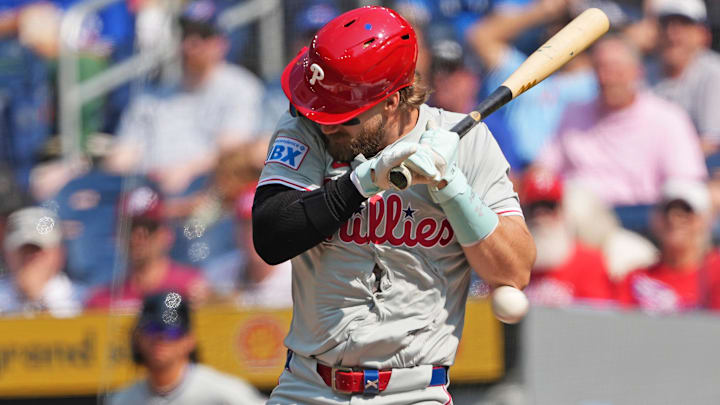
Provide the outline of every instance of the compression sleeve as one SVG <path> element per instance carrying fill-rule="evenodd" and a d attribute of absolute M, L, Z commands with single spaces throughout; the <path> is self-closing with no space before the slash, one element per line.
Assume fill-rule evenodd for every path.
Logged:
<path fill-rule="evenodd" d="M 280 185 L 268 185 L 259 187 L 255 194 L 252 217 L 253 221 L 253 241 L 255 249 L 259 256 L 269 264 L 278 264 L 288 260 L 315 246 L 336 232 L 342 224 L 346 222 L 365 199 L 351 182 L 349 173 L 326 183 L 323 187 L 309 192 L 299 191 Z"/>

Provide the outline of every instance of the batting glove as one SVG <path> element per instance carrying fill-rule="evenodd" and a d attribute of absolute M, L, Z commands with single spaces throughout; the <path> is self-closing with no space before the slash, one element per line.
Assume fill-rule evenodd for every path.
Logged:
<path fill-rule="evenodd" d="M 361 161 L 351 173 L 351 180 L 361 194 L 366 198 L 376 194 L 382 190 L 386 190 L 392 187 L 389 177 L 390 170 L 399 165 L 418 150 L 419 145 L 411 142 L 399 142 L 387 147 L 377 155 L 370 159 L 365 159 L 363 155 L 359 155 L 354 159 Z"/>
<path fill-rule="evenodd" d="M 418 151 L 408 158 L 404 163 L 410 170 L 429 180 L 431 184 L 441 181 L 449 167 L 457 161 L 459 137 L 456 133 L 439 128 L 432 128 L 424 132 L 420 138 Z"/>

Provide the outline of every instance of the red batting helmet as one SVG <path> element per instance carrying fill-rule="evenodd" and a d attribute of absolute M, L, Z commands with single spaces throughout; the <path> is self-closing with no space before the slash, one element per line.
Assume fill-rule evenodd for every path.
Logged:
<path fill-rule="evenodd" d="M 400 89 L 413 83 L 418 48 L 416 35 L 410 24 L 395 11 L 380 6 L 369 6 L 352 10 L 333 19 L 317 32 L 309 47 L 305 47 L 286 67 L 282 76 L 282 87 L 293 106 L 303 115 L 317 123 L 329 125 L 342 123 L 369 109 Z"/>

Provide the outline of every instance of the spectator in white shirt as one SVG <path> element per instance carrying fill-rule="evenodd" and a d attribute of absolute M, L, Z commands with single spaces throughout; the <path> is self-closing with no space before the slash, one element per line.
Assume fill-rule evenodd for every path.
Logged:
<path fill-rule="evenodd" d="M 42 311 L 46 311 L 54 316 L 61 317 L 72 316 L 78 313 L 81 309 L 76 290 L 70 280 L 62 271 L 65 261 L 65 256 L 62 244 L 62 235 L 57 218 L 52 211 L 39 207 L 28 207 L 16 211 L 8 217 L 4 246 L 5 255 L 10 274 L 0 279 L 0 313 L 5 314 Z"/>
<path fill-rule="evenodd" d="M 264 91 L 261 81 L 253 74 L 244 68 L 226 63 L 224 58 L 228 48 L 228 41 L 217 22 L 221 9 L 213 0 L 200 0 L 190 4 L 181 17 L 183 74 L 181 83 L 141 96 L 131 103 L 121 120 L 115 145 L 108 158 L 108 167 L 117 172 L 139 172 L 148 175 L 159 183 L 164 192 L 171 195 L 184 191 L 194 179 L 207 173 L 214 167 L 219 153 L 229 147 L 240 144 L 254 136 L 261 116 L 261 103 Z"/>

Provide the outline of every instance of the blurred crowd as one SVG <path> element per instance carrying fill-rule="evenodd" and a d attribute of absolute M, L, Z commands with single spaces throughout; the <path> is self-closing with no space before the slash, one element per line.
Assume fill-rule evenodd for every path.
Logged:
<path fill-rule="evenodd" d="M 251 210 L 256 182 L 266 159 L 268 142 L 277 121 L 289 108 L 278 76 L 261 77 L 258 54 L 260 30 L 252 24 L 227 31 L 221 18 L 248 0 L 119 0 L 85 18 L 70 39 L 58 34 L 69 9 L 85 0 L 19 0 L 0 3 L 0 316 L 31 316 L 40 312 L 67 318 L 89 310 L 139 314 L 131 339 L 134 361 L 147 367 L 149 390 L 141 383 L 119 394 L 115 403 L 138 403 L 171 389 L 191 404 L 216 381 L 227 381 L 213 394 L 264 401 L 251 387 L 196 364 L 196 344 L 190 326 L 190 306 L 219 304 L 249 307 L 289 308 L 292 304 L 291 263 L 269 266 L 254 251 L 251 230 Z M 512 167 L 511 174 L 539 253 L 526 293 L 533 305 L 558 306 L 576 305 L 667 314 L 699 310 L 720 310 L 720 99 L 720 4 L 695 0 L 393 0 L 372 2 L 395 8 L 415 25 L 420 44 L 417 71 L 432 90 L 430 105 L 465 114 L 496 88 L 539 46 L 572 19 L 590 7 L 602 8 L 611 19 L 611 32 L 565 67 L 485 120 Z M 82 105 L 79 156 L 67 156 L 60 135 L 58 61 L 64 51 L 77 53 L 79 79 L 89 79 L 141 52 L 169 47 L 178 43 L 177 64 L 149 71 Z M 285 60 L 290 60 L 325 23 L 346 10 L 369 3 L 352 0 L 299 0 L 283 2 Z M 488 287 L 475 278 L 470 297 L 486 296 Z M 185 390 L 174 390 L 180 380 Z"/>
<path fill-rule="evenodd" d="M 243 307 L 291 307 L 291 264 L 268 266 L 254 253 L 250 222 L 253 194 L 275 123 L 289 106 L 276 77 L 260 77 L 255 41 L 260 32 L 251 25 L 227 32 L 220 18 L 243 0 L 120 0 L 83 20 L 70 44 L 62 44 L 58 33 L 65 13 L 83 0 L 26 0 L 0 3 L 0 283 L 0 315 L 47 311 L 55 316 L 74 316 L 86 309 L 137 312 L 146 296 L 172 289 L 196 304 L 226 303 Z M 611 17 L 611 32 L 561 70 L 485 120 L 512 166 L 512 175 L 539 252 L 527 294 L 538 305 L 586 305 L 628 308 L 667 313 L 720 307 L 720 113 L 720 57 L 717 52 L 720 6 L 700 0 L 397 0 L 376 3 L 397 9 L 414 24 L 421 42 L 417 71 L 433 90 L 430 105 L 466 113 L 506 79 L 532 51 L 588 7 L 599 7 Z M 179 75 L 170 81 L 159 68 L 83 105 L 80 139 L 83 155 L 68 157 L 60 151 L 57 65 L 62 52 L 77 52 L 81 79 L 91 78 L 142 50 L 168 46 L 177 38 Z M 301 0 L 284 4 L 286 60 L 309 43 L 315 31 L 330 19 L 360 4 L 349 0 Z M 471 295 L 488 293 L 481 280 L 474 280 Z"/>

